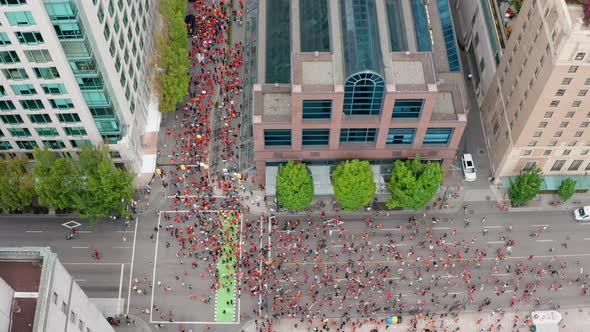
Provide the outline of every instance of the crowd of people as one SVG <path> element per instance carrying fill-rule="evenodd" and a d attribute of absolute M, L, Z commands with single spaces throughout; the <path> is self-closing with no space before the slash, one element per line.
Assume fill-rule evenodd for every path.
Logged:
<path fill-rule="evenodd" d="M 415 330 L 419 319 L 424 319 L 433 330 L 448 331 L 441 323 L 447 319 L 458 321 L 461 312 L 468 307 L 476 311 L 494 311 L 499 319 L 491 323 L 480 320 L 476 322 L 482 331 L 501 330 L 503 324 L 501 307 L 531 308 L 552 302 L 538 291 L 564 292 L 566 288 L 586 296 L 589 277 L 579 265 L 571 266 L 554 258 L 548 263 L 531 256 L 512 259 L 518 245 L 510 237 L 512 227 L 502 230 L 500 245 L 490 253 L 481 240 L 489 235 L 487 230 L 482 238 L 466 237 L 466 229 L 439 231 L 424 221 L 424 216 L 412 217 L 395 232 L 387 231 L 367 218 L 366 230 L 357 235 L 346 231 L 340 222 L 328 222 L 325 212 L 318 216 L 279 218 L 272 216 L 272 231 L 261 225 L 259 217 L 266 221 L 269 216 L 244 217 L 240 227 L 234 218 L 223 217 L 248 212 L 239 195 L 248 179 L 245 175 L 236 176 L 234 166 L 240 146 L 239 137 L 243 87 L 240 77 L 244 61 L 244 51 L 242 42 L 230 42 L 229 26 L 235 15 L 244 15 L 243 1 L 236 2 L 237 10 L 230 8 L 230 0 L 194 0 L 188 12 L 196 18 L 188 27 L 192 47 L 189 54 L 193 67 L 190 73 L 190 86 L 185 103 L 176 112 L 176 122 L 165 131 L 172 143 L 163 154 L 169 156 L 171 166 L 161 170 L 159 181 L 171 198 L 167 212 L 161 212 L 162 226 L 154 228 L 168 249 L 175 251 L 178 264 L 193 267 L 175 277 L 182 287 L 193 291 L 194 284 L 185 284 L 188 275 L 194 273 L 201 282 L 211 281 L 209 290 L 197 295 L 190 291 L 189 299 L 210 304 L 225 277 L 219 275 L 217 262 L 236 262 L 236 286 L 244 296 L 256 297 L 261 295 L 265 300 L 247 316 L 255 319 L 259 331 L 270 331 L 277 320 L 284 318 L 297 319 L 308 330 L 343 331 L 346 326 L 354 331 L 366 324 L 388 326 L 384 318 L 389 313 L 412 314 L 411 324 Z M 155 302 L 150 311 L 171 322 L 175 319 L 174 312 Z M 241 246 L 224 224 L 231 219 L 243 239 Z M 525 316 L 514 319 L 513 331 L 531 323 Z M 157 282 L 164 293 L 173 291 L 171 285 Z M 492 288 L 496 295 L 491 297 L 483 290 Z M 262 236 L 269 236 L 270 243 L 262 244 Z M 341 317 L 337 323 L 328 318 Z"/>

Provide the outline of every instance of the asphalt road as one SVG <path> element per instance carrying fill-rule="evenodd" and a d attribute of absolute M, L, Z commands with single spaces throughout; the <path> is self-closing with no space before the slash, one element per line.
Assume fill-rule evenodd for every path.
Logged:
<path fill-rule="evenodd" d="M 0 218 L 0 246 L 47 246 L 57 253 L 60 261 L 75 279 L 90 298 L 118 298 L 120 285 L 122 297 L 127 297 L 127 282 L 121 282 L 122 276 L 121 272 L 123 264 L 123 280 L 128 282 L 133 244 L 133 233 L 134 221 L 126 231 L 120 220 L 116 222 L 103 222 L 93 226 L 89 222 L 69 217 L 43 216 L 17 216 Z M 73 220 L 80 223 L 75 238 L 66 241 L 66 235 L 71 231 L 62 224 Z M 97 260 L 90 256 L 95 247 L 99 250 L 101 259 Z"/>

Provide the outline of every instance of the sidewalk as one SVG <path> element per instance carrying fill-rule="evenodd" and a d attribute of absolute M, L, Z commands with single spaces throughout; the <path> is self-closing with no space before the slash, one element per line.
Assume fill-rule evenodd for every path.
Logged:
<path fill-rule="evenodd" d="M 502 318 L 500 313 L 486 312 L 488 313 L 463 313 L 456 319 L 449 317 L 433 319 L 418 318 L 415 331 L 461 331 L 470 332 L 487 331 L 492 326 L 492 331 L 503 332 L 510 332 L 514 331 L 527 332 L 531 330 L 526 322 L 531 312 L 506 312 Z M 581 308 L 579 309 L 563 309 L 559 311 L 563 318 L 559 325 L 561 332 L 583 332 L 588 331 L 588 321 L 590 321 L 590 308 Z M 387 331 L 412 331 L 411 316 L 403 316 L 402 324 L 394 325 L 386 325 L 386 316 L 377 316 L 378 323 L 363 320 L 361 325 L 356 324 L 356 329 L 349 323 L 345 325 L 341 331 L 371 332 L 375 329 L 380 332 Z M 341 326 L 341 319 L 329 319 L 310 326 L 307 322 L 303 323 L 296 319 L 283 319 L 272 327 L 272 331 L 289 332 L 297 332 L 314 331 L 314 327 L 319 331 L 327 331 L 321 328 L 327 325 L 332 332 Z M 258 332 L 253 320 L 243 326 L 243 332 Z M 514 328 L 515 318 L 517 323 Z"/>

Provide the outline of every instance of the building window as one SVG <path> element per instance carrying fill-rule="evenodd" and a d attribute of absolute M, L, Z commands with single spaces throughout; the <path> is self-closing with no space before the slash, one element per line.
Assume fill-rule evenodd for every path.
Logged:
<path fill-rule="evenodd" d="M 581 137 L 583 135 L 583 131 L 576 131 L 574 135 L 574 137 Z"/>
<path fill-rule="evenodd" d="M 20 32 L 15 32 L 15 34 L 20 44 L 32 45 L 36 45 L 44 43 L 44 40 L 40 32 L 36 31 L 26 32 L 22 32 L 18 31 Z"/>
<path fill-rule="evenodd" d="M 25 69 L 23 68 L 11 68 L 7 69 L 2 69 L 2 71 L 7 80 L 24 80 L 29 78 L 27 73 Z"/>
<path fill-rule="evenodd" d="M 44 140 L 43 143 L 47 148 L 52 149 L 61 149 L 65 148 L 65 145 L 63 141 L 59 140 Z"/>
<path fill-rule="evenodd" d="M 424 99 L 396 99 L 395 101 L 394 108 L 392 114 L 392 118 L 419 118 L 424 104 Z"/>
<path fill-rule="evenodd" d="M 62 2 L 58 3 L 43 3 L 51 20 L 75 20 L 77 17 L 77 11 L 73 4 L 66 2 Z"/>
<path fill-rule="evenodd" d="M 544 156 L 549 156 L 551 154 L 552 150 L 544 150 L 543 153 Z"/>
<path fill-rule="evenodd" d="M 549 106 L 550 107 L 557 107 L 559 105 L 560 101 L 556 100 L 552 100 Z"/>
<path fill-rule="evenodd" d="M 44 49 L 38 49 L 36 50 L 25 50 L 23 51 L 29 62 L 42 63 L 51 62 L 52 58 L 48 50 Z"/>
<path fill-rule="evenodd" d="M 15 51 L 4 51 L 0 52 L 0 63 L 6 64 L 10 64 L 19 63 L 20 59 Z"/>
<path fill-rule="evenodd" d="M 582 150 L 580 153 L 580 155 L 588 155 L 588 154 L 590 151 L 590 150 Z"/>
<path fill-rule="evenodd" d="M 84 329 L 84 323 L 80 318 L 79 322 L 78 327 L 80 331 L 83 331 Z"/>
<path fill-rule="evenodd" d="M 579 61 L 583 60 L 586 54 L 587 53 L 581 52 L 577 52 L 575 56 L 575 60 Z"/>
<path fill-rule="evenodd" d="M 568 168 L 568 171 L 577 171 L 581 165 L 583 161 L 581 160 L 574 160 L 570 165 Z"/>
<path fill-rule="evenodd" d="M 384 80 L 377 74 L 369 72 L 354 74 L 345 82 L 345 90 L 343 111 L 345 115 L 378 115 L 381 111 L 384 93 Z"/>
<path fill-rule="evenodd" d="M 553 112 L 551 111 L 549 112 L 545 112 L 544 117 L 547 118 L 551 118 L 553 114 Z"/>
<path fill-rule="evenodd" d="M 581 103 L 581 101 L 579 100 L 575 100 L 573 101 L 571 106 L 574 107 L 579 107 Z"/>
<path fill-rule="evenodd" d="M 569 124 L 569 122 L 561 122 L 560 124 L 560 128 L 567 128 Z"/>
<path fill-rule="evenodd" d="M 0 111 L 10 111 L 15 110 L 15 106 L 13 102 L 9 100 L 0 100 Z"/>
<path fill-rule="evenodd" d="M 563 78 L 563 79 L 561 83 L 561 85 L 569 85 L 571 83 L 572 79 L 573 78 L 567 77 Z"/>
<path fill-rule="evenodd" d="M 564 156 L 567 156 L 571 154 L 571 150 L 564 150 L 563 153 Z"/>
<path fill-rule="evenodd" d="M 0 141 L 0 150 L 5 151 L 3 150 L 8 150 L 13 149 L 12 145 L 9 142 L 5 141 Z"/>
<path fill-rule="evenodd" d="M 20 103 L 23 109 L 34 111 L 41 110 L 39 109 L 44 109 L 44 106 L 41 100 L 37 99 L 31 99 L 29 100 L 20 100 Z"/>
<path fill-rule="evenodd" d="M 52 83 L 50 84 L 41 84 L 43 91 L 47 94 L 57 95 L 58 94 L 65 94 L 68 92 L 67 91 L 64 84 L 60 83 Z"/>
<path fill-rule="evenodd" d="M 50 104 L 52 108 L 57 109 L 70 109 L 74 108 L 74 105 L 71 99 L 66 98 L 64 99 L 49 99 Z M 89 102 L 88 105 L 92 105 Z"/>
<path fill-rule="evenodd" d="M 577 69 L 578 71 L 578 66 L 570 66 L 568 70 L 568 73 L 576 73 Z"/>
<path fill-rule="evenodd" d="M 560 171 L 564 164 L 565 164 L 565 160 L 556 160 L 551 169 L 551 171 Z"/>
<path fill-rule="evenodd" d="M 522 169 L 523 171 L 524 169 L 524 171 L 533 169 L 536 165 L 536 162 L 533 161 L 529 161 L 525 163 Z"/>
<path fill-rule="evenodd" d="M 538 127 L 541 128 L 546 128 L 548 124 L 548 122 L 544 121 L 543 121 L 539 123 Z"/>
<path fill-rule="evenodd" d="M 26 0 L 0 0 L 0 5 L 4 5 L 13 6 L 22 5 L 26 4 Z"/>
<path fill-rule="evenodd" d="M 18 85 L 11 85 L 11 88 L 16 95 L 23 96 L 27 96 L 36 95 L 37 93 L 36 89 L 35 89 L 34 85 L 30 84 L 22 84 Z"/>
<path fill-rule="evenodd" d="M 6 46 L 11 44 L 11 42 L 9 38 L 7 33 L 5 32 L 0 32 L 0 46 Z"/>
<path fill-rule="evenodd" d="M 386 144 L 397 145 L 408 145 L 413 144 L 416 129 L 412 128 L 390 128 L 387 137 Z"/>
<path fill-rule="evenodd" d="M 70 314 L 70 321 L 75 324 L 76 322 L 76 315 L 74 311 L 71 311 Z"/>
<path fill-rule="evenodd" d="M 307 146 L 329 145 L 330 129 L 302 129 L 302 145 Z"/>
<path fill-rule="evenodd" d="M 98 8 L 97 15 L 100 23 L 102 24 L 104 20 L 104 11 L 101 3 Z"/>
<path fill-rule="evenodd" d="M 568 145 L 568 146 L 572 147 L 577 145 L 577 141 L 571 141 L 573 142 L 569 142 Z"/>
<path fill-rule="evenodd" d="M 3 123 L 9 125 L 15 124 L 19 124 L 23 123 L 23 121 L 20 115 L 16 114 L 17 115 L 0 115 L 0 121 L 1 119 Z"/>
<path fill-rule="evenodd" d="M 33 150 L 38 147 L 36 142 L 34 141 L 16 141 L 17 145 L 20 149 L 29 150 Z"/>
<path fill-rule="evenodd" d="M 63 129 L 67 136 L 86 136 L 87 134 L 85 128 L 81 127 L 64 127 Z"/>
<path fill-rule="evenodd" d="M 579 96 L 583 97 L 584 95 L 585 97 L 588 91 L 588 89 L 581 89 L 580 91 L 579 89 L 578 96 Z"/>
<path fill-rule="evenodd" d="M 532 150 L 524 150 L 523 153 L 524 156 L 528 156 L 532 154 Z"/>
<path fill-rule="evenodd" d="M 291 129 L 264 129 L 264 141 L 266 146 L 291 146 Z"/>
<path fill-rule="evenodd" d="M 571 111 L 570 111 L 566 113 L 565 118 L 573 118 L 575 116 L 575 112 Z"/>
<path fill-rule="evenodd" d="M 77 123 L 81 121 L 79 115 L 75 113 L 64 113 L 62 114 L 58 114 L 58 118 L 60 122 L 65 123 Z"/>
<path fill-rule="evenodd" d="M 533 135 L 533 137 L 541 137 L 543 132 L 541 131 L 535 131 Z"/>
<path fill-rule="evenodd" d="M 28 137 L 32 136 L 32 135 L 28 128 L 8 128 L 8 130 L 11 136 L 16 137 L 22 138 L 24 137 Z"/>
<path fill-rule="evenodd" d="M 538 141 L 530 141 L 528 144 L 529 147 L 533 147 L 536 146 L 537 142 Z"/>
<path fill-rule="evenodd" d="M 15 12 L 6 12 L 5 14 L 8 21 L 11 26 L 27 26 L 36 24 L 36 23 L 31 12 L 29 11 L 19 11 Z"/>
<path fill-rule="evenodd" d="M 56 67 L 34 67 L 33 70 L 38 79 L 51 79 L 60 78 L 60 75 Z"/>
<path fill-rule="evenodd" d="M 52 122 L 50 117 L 49 114 L 31 114 L 33 115 L 29 115 L 29 118 L 32 123 L 37 124 L 43 124 L 50 123 Z"/>
<path fill-rule="evenodd" d="M 36 131 L 39 136 L 44 137 L 54 137 L 59 135 L 59 134 L 56 128 L 50 127 L 46 127 L 42 128 L 35 128 Z"/>
<path fill-rule="evenodd" d="M 590 122 L 582 122 L 580 125 L 581 128 L 585 128 L 589 126 L 590 124 Z"/>
<path fill-rule="evenodd" d="M 373 142 L 376 140 L 377 130 L 376 128 L 342 128 L 341 131 L 340 142 Z"/>
<path fill-rule="evenodd" d="M 62 308 L 61 308 L 63 313 L 66 314 L 67 314 L 67 304 L 64 302 L 62 302 Z"/>
<path fill-rule="evenodd" d="M 553 136 L 554 137 L 561 137 L 563 133 L 563 131 L 556 131 Z"/>
<path fill-rule="evenodd" d="M 453 128 L 428 128 L 424 137 L 424 145 L 439 144 L 448 144 L 452 137 L 453 132 Z"/>
<path fill-rule="evenodd" d="M 562 96 L 564 95 L 566 90 L 564 89 L 559 89 L 557 90 L 555 95 L 558 96 Z"/>
<path fill-rule="evenodd" d="M 557 141 L 550 141 L 548 145 L 552 147 L 557 145 Z"/>

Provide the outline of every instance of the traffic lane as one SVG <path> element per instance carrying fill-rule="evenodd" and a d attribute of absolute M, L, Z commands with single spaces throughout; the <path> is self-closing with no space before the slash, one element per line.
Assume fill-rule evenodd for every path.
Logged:
<path fill-rule="evenodd" d="M 90 298 L 117 298 L 119 295 L 119 288 L 121 288 L 121 297 L 127 297 L 127 280 L 129 264 L 98 263 L 88 264 L 81 264 L 63 263 L 66 269 L 78 284 Z M 122 282 L 121 279 L 121 271 L 123 271 Z M 123 265 L 123 269 L 120 267 Z"/>

